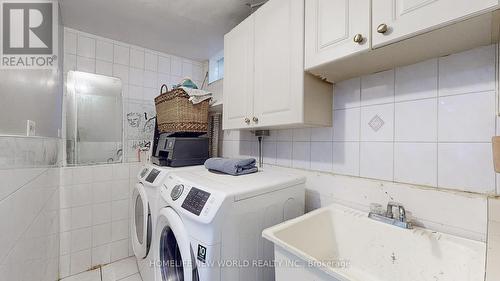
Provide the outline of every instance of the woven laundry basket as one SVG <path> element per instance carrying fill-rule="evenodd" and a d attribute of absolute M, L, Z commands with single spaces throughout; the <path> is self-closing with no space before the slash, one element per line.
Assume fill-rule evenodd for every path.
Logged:
<path fill-rule="evenodd" d="M 158 128 L 161 133 L 181 133 L 185 132 L 204 133 L 208 132 L 208 121 L 209 99 L 197 104 L 193 104 L 189 99 L 189 95 L 184 90 L 179 88 L 168 91 L 167 86 L 163 85 L 161 88 L 161 95 L 155 98 L 155 102 Z"/>

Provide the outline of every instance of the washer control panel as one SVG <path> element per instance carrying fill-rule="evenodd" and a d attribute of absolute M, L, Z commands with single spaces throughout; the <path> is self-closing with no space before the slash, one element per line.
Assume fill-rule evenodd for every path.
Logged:
<path fill-rule="evenodd" d="M 152 183 L 154 182 L 160 173 L 160 170 L 155 169 L 153 168 L 149 174 L 146 179 L 147 182 Z"/>
<path fill-rule="evenodd" d="M 175 185 L 170 194 L 171 197 L 173 201 L 175 201 L 180 198 L 184 190 L 184 185 L 180 184 L 176 184 L 178 185 Z"/>
<path fill-rule="evenodd" d="M 210 193 L 207 192 L 196 188 L 192 187 L 185 199 L 181 207 L 194 214 L 198 216 L 200 215 L 202 211 L 210 196 Z"/>
<path fill-rule="evenodd" d="M 148 168 L 144 168 L 140 173 L 140 178 L 144 178 L 148 172 L 149 171 Z"/>

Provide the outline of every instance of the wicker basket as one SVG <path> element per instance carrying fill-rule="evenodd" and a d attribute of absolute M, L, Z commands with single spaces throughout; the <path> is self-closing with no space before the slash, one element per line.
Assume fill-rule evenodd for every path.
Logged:
<path fill-rule="evenodd" d="M 175 89 L 171 91 L 167 91 L 167 86 L 163 85 L 161 89 L 161 94 L 155 100 L 158 128 L 161 133 L 181 133 L 185 132 L 202 133 L 208 132 L 208 120 L 209 100 L 206 100 L 198 104 L 194 104 L 190 101 L 187 93 L 182 89 Z M 163 90 L 165 87 L 165 93 Z"/>

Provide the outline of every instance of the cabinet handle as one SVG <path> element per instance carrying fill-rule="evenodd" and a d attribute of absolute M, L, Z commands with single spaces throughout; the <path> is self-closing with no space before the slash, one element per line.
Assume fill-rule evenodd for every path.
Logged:
<path fill-rule="evenodd" d="M 387 24 L 380 24 L 377 28 L 377 32 L 381 34 L 385 34 L 388 30 L 388 28 Z"/>
<path fill-rule="evenodd" d="M 250 119 L 249 118 L 245 118 L 244 121 L 247 125 L 248 124 L 250 123 Z"/>
<path fill-rule="evenodd" d="M 259 119 L 257 117 L 253 117 L 252 121 L 253 119 L 253 122 L 258 123 Z"/>
<path fill-rule="evenodd" d="M 364 39 L 362 35 L 363 34 L 356 34 L 353 39 L 354 42 L 360 44 L 362 43 Z"/>

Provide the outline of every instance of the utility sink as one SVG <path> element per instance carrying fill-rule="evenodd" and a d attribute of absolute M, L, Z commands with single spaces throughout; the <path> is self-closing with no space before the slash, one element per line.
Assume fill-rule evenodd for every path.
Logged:
<path fill-rule="evenodd" d="M 368 218 L 369 214 L 335 204 L 264 230 L 263 237 L 275 244 L 275 268 L 277 281 L 324 281 L 328 280 L 337 281 L 483 281 L 485 273 L 486 245 L 485 243 L 436 232 L 417 227 L 405 229 L 382 223 Z"/>

